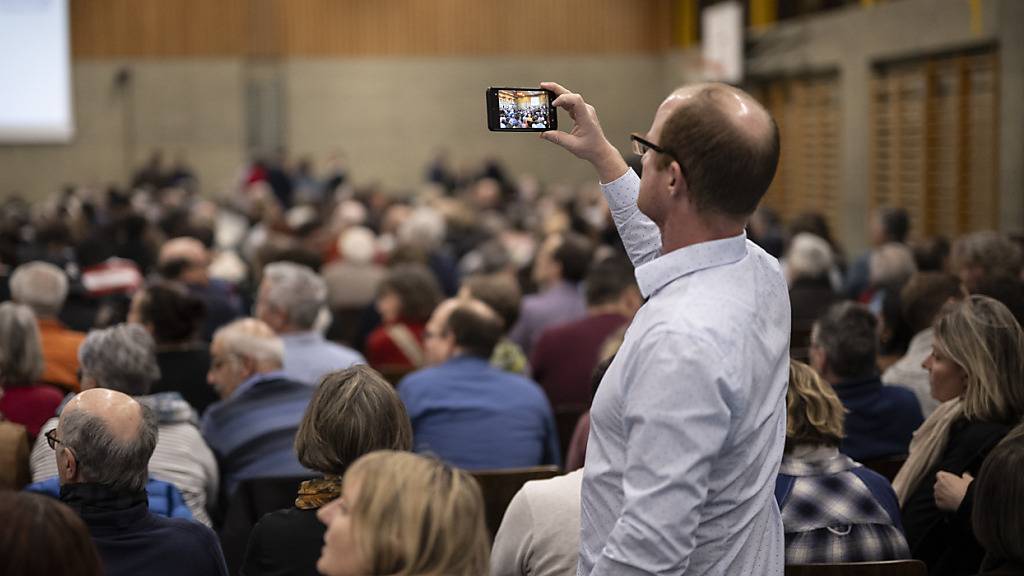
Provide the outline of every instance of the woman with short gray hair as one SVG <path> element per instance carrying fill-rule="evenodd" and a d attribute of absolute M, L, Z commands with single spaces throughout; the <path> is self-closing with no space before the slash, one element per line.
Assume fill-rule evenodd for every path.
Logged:
<path fill-rule="evenodd" d="M 210 520 L 205 508 L 216 500 L 219 483 L 219 473 L 214 455 L 201 436 L 195 411 L 177 392 L 150 393 L 150 387 L 161 378 L 157 362 L 155 342 L 146 329 L 137 324 L 120 324 L 109 328 L 91 331 L 79 349 L 82 389 L 102 388 L 114 390 L 130 395 L 154 412 L 158 423 L 159 439 L 149 465 L 150 477 L 176 485 L 194 517 L 209 526 Z M 36 443 L 32 453 L 31 464 L 33 482 L 38 482 L 57 475 L 56 463 L 44 440 Z M 58 418 L 53 418 L 42 427 L 43 433 L 57 427 Z"/>
<path fill-rule="evenodd" d="M 0 402 L 0 413 L 5 419 L 25 427 L 32 440 L 37 436 L 42 425 L 55 414 L 65 394 L 55 387 L 38 382 L 43 370 L 43 359 L 39 333 L 35 316 L 30 307 L 12 302 L 5 302 L 0 305 L 0 385 L 4 390 Z"/>

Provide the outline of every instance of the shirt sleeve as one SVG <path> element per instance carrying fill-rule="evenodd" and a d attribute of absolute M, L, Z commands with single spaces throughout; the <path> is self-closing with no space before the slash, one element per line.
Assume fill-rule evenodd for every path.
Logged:
<path fill-rule="evenodd" d="M 504 515 L 498 531 L 495 537 L 491 555 L 491 576 L 522 576 L 534 573 L 530 569 L 533 544 L 533 517 L 524 490 L 520 489 L 513 498 Z"/>
<path fill-rule="evenodd" d="M 609 183 L 602 185 L 602 190 L 610 209 L 614 222 L 632 263 L 636 267 L 656 258 L 661 254 L 661 240 L 660 231 L 655 223 L 640 211 L 637 205 L 641 180 L 633 170 L 629 169 L 624 175 Z"/>
<path fill-rule="evenodd" d="M 626 375 L 623 425 L 627 444 L 626 466 L 623 477 L 623 508 L 590 575 L 592 576 L 675 575 L 684 574 L 695 545 L 695 535 L 709 489 L 708 479 L 711 468 L 728 435 L 733 410 L 721 353 L 712 343 L 695 334 L 685 334 L 664 330 L 652 330 L 625 367 Z"/>

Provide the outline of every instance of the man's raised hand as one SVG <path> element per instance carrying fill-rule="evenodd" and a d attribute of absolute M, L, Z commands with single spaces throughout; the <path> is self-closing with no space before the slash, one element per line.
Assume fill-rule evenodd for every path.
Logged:
<path fill-rule="evenodd" d="M 580 95 L 572 92 L 557 83 L 549 82 L 542 82 L 541 87 L 551 91 L 557 96 L 552 105 L 567 111 L 574 124 L 573 128 L 568 132 L 550 130 L 541 133 L 541 138 L 559 145 L 578 157 L 591 163 L 597 169 L 601 182 L 608 183 L 623 175 L 628 168 L 618 151 L 606 138 L 601 127 L 594 107 L 586 103 Z"/>

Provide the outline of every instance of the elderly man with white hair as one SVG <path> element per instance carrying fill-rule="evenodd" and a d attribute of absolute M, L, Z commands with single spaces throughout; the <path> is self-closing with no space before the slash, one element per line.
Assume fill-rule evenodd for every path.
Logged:
<path fill-rule="evenodd" d="M 830 273 L 834 267 L 834 258 L 832 250 L 828 242 L 820 237 L 810 233 L 800 233 L 792 238 L 784 262 L 784 268 L 789 290 L 791 305 L 792 331 L 790 346 L 791 356 L 805 362 L 809 359 L 810 336 L 814 321 L 839 299 L 830 280 Z"/>
<path fill-rule="evenodd" d="M 187 506 L 197 520 L 209 526 L 210 520 L 206 511 L 207 504 L 214 502 L 218 494 L 219 478 L 216 459 L 199 432 L 197 416 L 189 404 L 176 392 L 150 393 L 150 386 L 161 378 L 153 339 L 145 329 L 137 325 L 121 324 L 110 328 L 91 331 L 79 350 L 81 365 L 82 390 L 99 389 L 113 390 L 131 396 L 154 413 L 160 436 L 148 465 L 151 478 L 173 484 L 180 490 Z M 57 475 L 57 466 L 43 436 L 58 425 L 58 418 L 53 418 L 44 424 L 31 456 L 32 482 L 40 482 Z"/>
<path fill-rule="evenodd" d="M 58 318 L 68 293 L 68 280 L 63 270 L 50 263 L 36 261 L 19 266 L 11 276 L 10 283 L 12 298 L 15 302 L 29 306 L 37 317 L 44 362 L 43 372 L 39 380 L 62 388 L 76 393 L 80 388 L 77 373 L 79 368 L 78 350 L 86 334 L 68 329 Z"/>
<path fill-rule="evenodd" d="M 275 262 L 265 267 L 258 293 L 255 311 L 258 318 L 264 322 L 280 336 L 284 346 L 283 371 L 288 378 L 311 385 L 317 385 L 325 374 L 350 367 L 355 364 L 365 363 L 365 359 L 357 352 L 347 347 L 327 341 L 316 328 L 319 318 L 327 313 L 327 288 L 323 279 L 308 267 L 290 262 Z"/>
<path fill-rule="evenodd" d="M 293 445 L 298 427 L 315 388 L 288 378 L 283 371 L 284 343 L 265 322 L 245 317 L 217 330 L 211 346 L 211 365 L 207 379 L 222 399 L 211 405 L 203 415 L 201 429 L 204 437 L 217 455 L 228 494 L 232 493 L 239 480 L 260 477 L 304 476 L 313 474 L 299 463 Z"/>

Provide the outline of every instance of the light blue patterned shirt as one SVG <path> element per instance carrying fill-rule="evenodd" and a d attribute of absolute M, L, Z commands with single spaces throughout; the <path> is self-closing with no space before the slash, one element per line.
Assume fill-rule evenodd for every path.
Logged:
<path fill-rule="evenodd" d="M 323 376 L 334 371 L 346 369 L 356 364 L 366 364 L 363 356 L 354 350 L 327 340 L 318 332 L 308 331 L 294 333 L 282 334 L 281 338 L 284 344 L 284 363 L 283 372 L 288 378 L 318 387 Z"/>
<path fill-rule="evenodd" d="M 636 208 L 640 180 L 632 170 L 603 188 L 618 229 L 636 269 L 638 283 L 647 301 L 636 315 L 594 399 L 582 494 L 579 576 L 679 575 L 782 576 L 784 559 L 783 527 L 773 491 L 784 446 L 790 322 L 788 291 L 778 262 L 742 235 L 693 245 L 662 255 L 659 228 Z"/>

